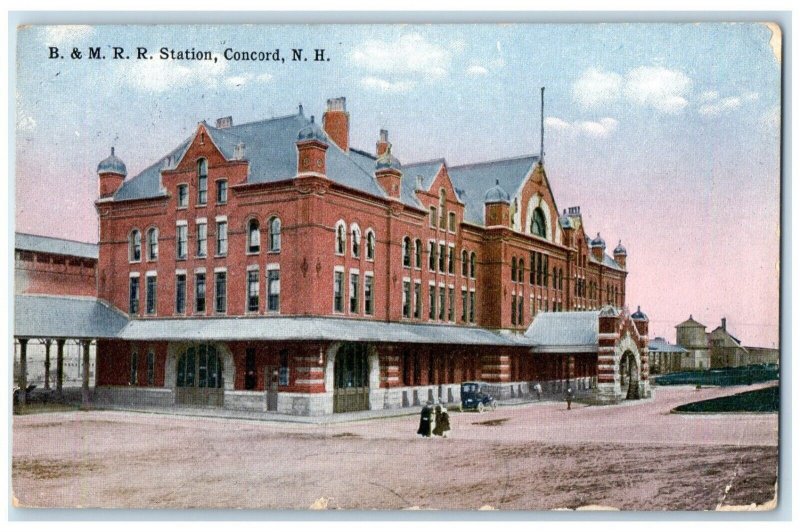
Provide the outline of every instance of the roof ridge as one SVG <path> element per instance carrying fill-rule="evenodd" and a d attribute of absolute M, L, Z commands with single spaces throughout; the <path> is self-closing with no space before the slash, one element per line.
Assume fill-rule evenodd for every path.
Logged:
<path fill-rule="evenodd" d="M 351 151 L 370 158 L 377 161 L 377 157 L 376 157 L 369 152 L 365 150 L 359 149 L 360 148 L 349 147 L 349 151 Z"/>
<path fill-rule="evenodd" d="M 419 161 L 411 163 L 403 164 L 403 167 L 419 166 L 421 165 L 435 163 L 439 162 L 446 165 L 446 159 L 443 157 L 439 157 L 435 158 L 429 160 Z"/>
<path fill-rule="evenodd" d="M 297 117 L 305 117 L 305 115 L 296 112 L 296 113 L 281 116 L 262 119 L 233 125 L 228 128 L 221 128 L 224 130 L 234 129 L 242 127 L 274 121 L 283 120 L 290 118 Z M 219 129 L 218 127 L 213 129 Z"/>
<path fill-rule="evenodd" d="M 502 162 L 506 162 L 519 160 L 531 158 L 534 159 L 538 159 L 538 154 L 526 154 L 512 157 L 502 158 L 479 162 L 448 166 L 452 169 L 471 167 L 484 165 L 497 163 Z"/>
<path fill-rule="evenodd" d="M 19 232 L 15 232 L 15 237 L 18 235 L 34 237 L 39 238 L 44 238 L 54 240 L 58 240 L 62 241 L 90 245 L 97 246 L 100 244 L 97 242 L 88 242 L 69 239 L 65 238 L 34 234 L 32 233 Z"/>

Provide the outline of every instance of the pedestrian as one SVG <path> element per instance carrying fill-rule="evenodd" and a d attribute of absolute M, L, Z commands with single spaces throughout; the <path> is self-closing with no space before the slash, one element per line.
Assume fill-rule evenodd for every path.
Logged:
<path fill-rule="evenodd" d="M 542 388 L 540 383 L 538 382 L 537 382 L 534 387 L 537 396 L 537 400 L 541 401 L 542 392 Z"/>
<path fill-rule="evenodd" d="M 424 437 L 430 437 L 432 429 L 432 417 L 433 413 L 432 402 L 428 401 L 426 405 L 422 409 L 420 415 L 420 420 L 419 427 L 417 433 L 418 434 Z"/>
<path fill-rule="evenodd" d="M 571 404 L 574 398 L 574 393 L 571 387 L 568 387 L 566 391 L 565 398 L 568 406 L 568 410 L 571 410 Z"/>
<path fill-rule="evenodd" d="M 435 427 L 433 430 L 433 434 L 447 438 L 450 430 L 449 415 L 445 407 L 438 405 L 436 406 L 435 423 Z"/>

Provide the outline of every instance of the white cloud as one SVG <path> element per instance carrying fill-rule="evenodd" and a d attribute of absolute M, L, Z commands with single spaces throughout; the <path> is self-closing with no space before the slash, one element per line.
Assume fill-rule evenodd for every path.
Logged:
<path fill-rule="evenodd" d="M 405 34 L 392 41 L 371 40 L 364 43 L 352 52 L 350 56 L 353 62 L 357 65 L 371 71 L 381 73 L 390 73 L 397 75 L 420 74 L 433 77 L 442 77 L 448 72 L 451 62 L 451 52 L 442 46 L 428 42 L 421 34 Z"/>
<path fill-rule="evenodd" d="M 701 102 L 706 102 L 715 100 L 719 98 L 719 94 L 717 91 L 709 90 L 710 91 L 705 91 L 701 93 L 700 98 L 699 98 Z"/>
<path fill-rule="evenodd" d="M 475 76 L 481 76 L 486 75 L 489 73 L 488 69 L 482 66 L 478 65 L 471 65 L 466 71 L 468 75 Z"/>
<path fill-rule="evenodd" d="M 45 45 L 59 45 L 75 43 L 82 41 L 93 34 L 94 30 L 92 26 L 82 25 L 54 25 L 45 27 Z"/>
<path fill-rule="evenodd" d="M 689 104 L 686 97 L 690 91 L 692 83 L 690 78 L 680 71 L 667 69 L 662 67 L 639 67 L 628 72 L 625 82 L 625 95 L 631 101 L 641 106 L 650 107 L 659 111 L 673 114 L 679 112 Z"/>
<path fill-rule="evenodd" d="M 740 108 L 746 103 L 750 103 L 756 101 L 759 97 L 758 93 L 752 92 L 748 92 L 738 96 L 731 96 L 720 99 L 717 91 L 707 91 L 704 95 L 708 93 L 713 93 L 715 98 L 700 98 L 706 102 L 697 109 L 700 115 L 711 117 L 716 116 L 736 110 Z"/>
<path fill-rule="evenodd" d="M 37 127 L 37 123 L 33 117 L 29 115 L 19 116 L 17 123 L 17 130 L 21 132 L 24 131 L 32 131 Z"/>
<path fill-rule="evenodd" d="M 385 92 L 389 92 L 393 93 L 398 92 L 405 92 L 413 88 L 415 84 L 411 81 L 396 81 L 394 82 L 379 78 L 373 77 L 365 77 L 361 79 L 361 84 L 367 88 L 379 90 Z"/>
<path fill-rule="evenodd" d="M 206 86 L 215 86 L 226 71 L 228 66 L 226 61 L 217 55 L 217 61 L 207 61 L 187 62 L 171 60 L 148 60 L 136 61 L 132 66 L 126 65 L 118 69 L 118 78 L 135 89 L 148 92 L 161 92 L 194 83 Z"/>
<path fill-rule="evenodd" d="M 564 133 L 574 137 L 581 136 L 589 137 L 598 139 L 607 137 L 613 133 L 618 127 L 619 123 L 615 118 L 605 117 L 597 121 L 582 121 L 568 122 L 562 119 L 555 117 L 546 117 L 545 122 L 546 128 Z"/>
<path fill-rule="evenodd" d="M 595 108 L 615 102 L 619 99 L 622 82 L 622 77 L 618 74 L 593 68 L 584 71 L 578 79 L 573 83 L 572 90 L 573 99 L 585 108 Z"/>

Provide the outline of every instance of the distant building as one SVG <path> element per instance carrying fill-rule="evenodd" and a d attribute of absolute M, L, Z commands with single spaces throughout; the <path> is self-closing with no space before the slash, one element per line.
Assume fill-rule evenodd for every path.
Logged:
<path fill-rule="evenodd" d="M 682 357 L 681 369 L 707 369 L 711 367 L 711 363 L 706 330 L 706 326 L 698 322 L 690 314 L 690 318 L 676 326 L 676 343 L 688 351 L 688 356 Z"/>
<path fill-rule="evenodd" d="M 650 366 L 650 372 L 653 374 L 659 374 L 682 371 L 684 360 L 688 360 L 691 355 L 688 350 L 679 345 L 671 344 L 662 337 L 656 337 L 648 343 Z"/>

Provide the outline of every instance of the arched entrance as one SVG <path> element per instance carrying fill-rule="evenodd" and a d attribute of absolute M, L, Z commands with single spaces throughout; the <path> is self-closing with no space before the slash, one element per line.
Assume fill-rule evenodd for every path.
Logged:
<path fill-rule="evenodd" d="M 207 406 L 222 406 L 224 402 L 223 375 L 223 367 L 222 360 L 215 346 L 208 344 L 200 344 L 186 348 L 177 358 L 175 400 L 176 404 L 185 404 Z"/>
<path fill-rule="evenodd" d="M 627 400 L 639 399 L 639 368 L 634 354 L 630 351 L 626 351 L 621 358 L 619 364 L 620 386 L 621 391 Z"/>
<path fill-rule="evenodd" d="M 366 344 L 346 343 L 339 347 L 336 353 L 334 363 L 333 400 L 335 413 L 365 410 L 369 410 L 369 348 Z"/>

